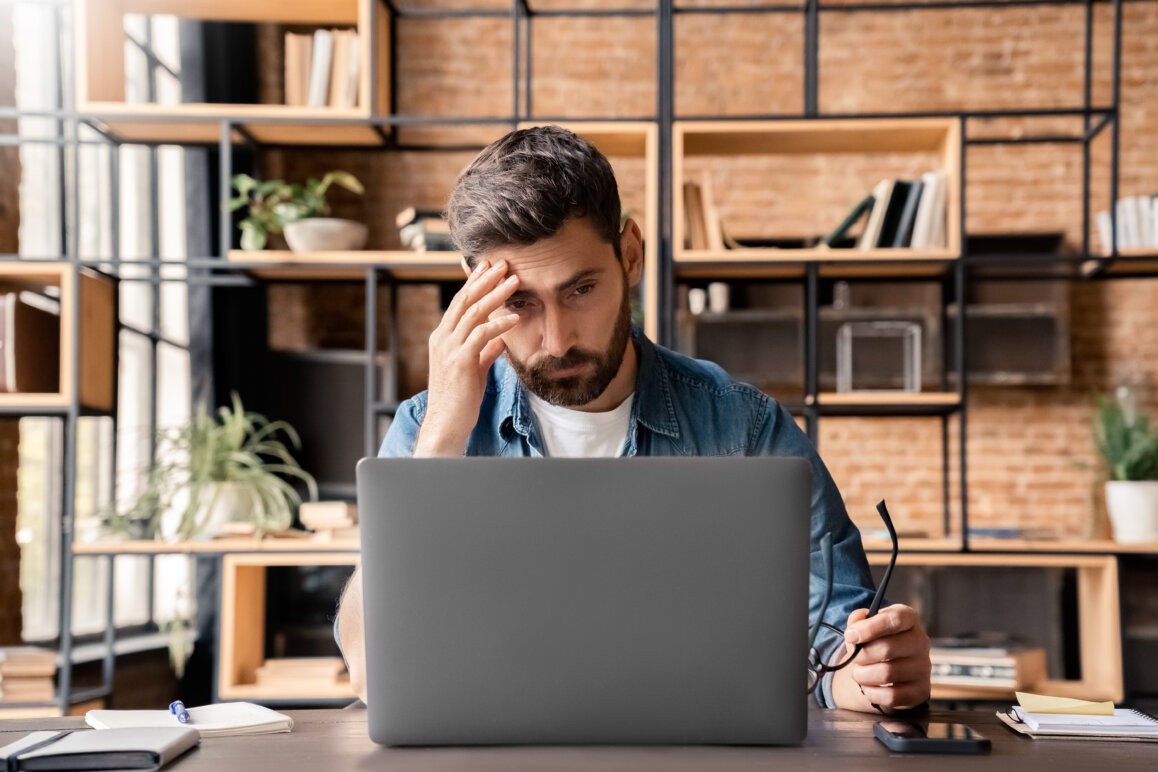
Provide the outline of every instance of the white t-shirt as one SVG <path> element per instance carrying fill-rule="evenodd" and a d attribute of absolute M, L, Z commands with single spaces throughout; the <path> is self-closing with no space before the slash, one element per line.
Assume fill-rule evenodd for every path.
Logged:
<path fill-rule="evenodd" d="M 528 392 L 531 407 L 539 422 L 547 457 L 616 457 L 622 455 L 626 439 L 634 393 L 626 399 L 617 407 L 607 412 L 586 412 L 553 405 Z"/>

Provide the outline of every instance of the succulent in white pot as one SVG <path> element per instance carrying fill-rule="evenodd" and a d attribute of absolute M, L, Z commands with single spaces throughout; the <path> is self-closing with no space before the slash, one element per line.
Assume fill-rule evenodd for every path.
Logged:
<path fill-rule="evenodd" d="M 303 184 L 285 182 L 281 180 L 259 181 L 245 174 L 234 175 L 232 185 L 239 195 L 228 203 L 230 212 L 248 206 L 248 216 L 240 222 L 242 250 L 257 251 L 263 249 L 271 233 L 282 232 L 290 249 L 299 254 L 317 252 L 358 250 L 364 247 L 368 232 L 366 224 L 351 220 L 329 217 L 330 209 L 325 197 L 332 186 L 336 185 L 358 194 L 365 192 L 362 184 L 350 173 L 332 170 L 320 179 L 309 179 Z"/>
<path fill-rule="evenodd" d="M 1127 386 L 1117 389 L 1114 399 L 1099 394 L 1097 398 L 1097 419 L 1095 427 L 1095 439 L 1098 451 L 1106 462 L 1110 478 L 1105 484 L 1106 505 L 1112 526 L 1114 539 L 1124 543 L 1158 542 L 1158 430 L 1151 428 L 1147 417 L 1138 415 L 1134 394 Z"/>

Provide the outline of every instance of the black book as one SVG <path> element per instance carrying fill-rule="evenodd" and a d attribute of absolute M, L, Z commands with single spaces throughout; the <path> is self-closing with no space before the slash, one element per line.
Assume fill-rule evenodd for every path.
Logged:
<path fill-rule="evenodd" d="M 856 205 L 839 225 L 827 236 L 820 240 L 822 244 L 832 246 L 845 237 L 850 229 L 866 214 L 870 212 L 875 202 L 875 195 L 869 194 Z"/>
<path fill-rule="evenodd" d="M 908 193 L 912 186 L 912 181 L 898 180 L 894 184 L 892 194 L 889 198 L 882 223 L 881 232 L 876 242 L 876 247 L 891 247 L 896 238 L 902 214 L 908 197 Z"/>
<path fill-rule="evenodd" d="M 905 248 L 911 246 L 912 236 L 918 205 L 924 186 L 923 181 L 917 180 L 912 182 L 907 195 L 901 215 L 896 235 L 892 243 L 892 247 Z"/>

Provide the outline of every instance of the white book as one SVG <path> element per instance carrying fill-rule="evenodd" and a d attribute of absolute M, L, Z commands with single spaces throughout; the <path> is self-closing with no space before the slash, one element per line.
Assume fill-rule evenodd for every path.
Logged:
<path fill-rule="evenodd" d="M 895 183 L 894 179 L 885 179 L 876 185 L 872 191 L 875 201 L 864 231 L 858 244 L 858 249 L 867 251 L 874 248 L 879 237 L 885 213 L 888 207 Z"/>
<path fill-rule="evenodd" d="M 1149 246 L 1152 239 L 1152 225 L 1150 221 L 1150 203 L 1148 197 L 1136 196 L 1131 199 L 1134 212 L 1133 215 L 1137 224 L 1137 246 L 1142 247 Z"/>
<path fill-rule="evenodd" d="M 326 107 L 333 47 L 333 35 L 330 30 L 320 29 L 315 31 L 312 49 L 312 63 L 307 104 L 311 107 Z"/>
<path fill-rule="evenodd" d="M 276 733 L 292 731 L 294 721 L 290 717 L 266 707 L 247 702 L 230 702 L 188 708 L 190 722 L 182 725 L 169 710 L 90 710 L 85 715 L 85 722 L 94 729 L 136 728 L 149 727 L 186 727 L 197 729 L 202 737 Z"/>
<path fill-rule="evenodd" d="M 919 202 L 911 240 L 911 248 L 918 249 L 929 247 L 931 244 L 937 210 L 937 204 L 940 199 L 939 188 L 944 187 L 946 175 L 943 171 L 923 173 L 921 180 L 924 185 L 923 191 Z"/>
<path fill-rule="evenodd" d="M 347 64 L 347 77 L 346 100 L 341 106 L 349 108 L 357 107 L 360 88 L 360 67 L 361 57 L 360 44 L 357 32 L 350 32 L 351 38 L 349 49 L 349 58 Z"/>
<path fill-rule="evenodd" d="M 1116 205 L 1118 250 L 1137 246 L 1135 225 L 1133 216 L 1135 212 L 1133 205 L 1128 199 L 1119 199 Z"/>
<path fill-rule="evenodd" d="M 1108 209 L 1098 213 L 1096 217 L 1096 221 L 1102 256 L 1111 254 L 1112 246 L 1111 241 L 1112 231 L 1112 227 L 1111 215 Z"/>
<path fill-rule="evenodd" d="M 1158 247 L 1158 193 L 1149 198 L 1150 211 L 1151 233 L 1151 240 L 1149 246 L 1154 247 Z"/>

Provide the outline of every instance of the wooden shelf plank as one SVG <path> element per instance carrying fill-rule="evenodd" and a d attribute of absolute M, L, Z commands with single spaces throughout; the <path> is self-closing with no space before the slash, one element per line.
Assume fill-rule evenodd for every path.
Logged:
<path fill-rule="evenodd" d="M 940 276 L 947 272 L 958 256 L 950 249 L 913 250 L 909 249 L 877 249 L 866 251 L 852 250 L 750 248 L 723 251 L 691 250 L 677 250 L 673 257 L 676 275 L 682 278 L 791 278 L 804 276 L 807 263 L 819 263 L 821 276 L 836 277 Z"/>
<path fill-rule="evenodd" d="M 326 540 L 314 538 L 268 538 L 264 539 L 242 538 L 216 539 L 218 540 L 191 542 L 169 542 L 142 540 L 114 541 L 102 541 L 86 543 L 74 543 L 73 554 L 142 554 L 243 553 L 295 553 L 303 555 L 333 553 L 356 552 L 360 551 L 360 542 L 356 540 Z"/>
<path fill-rule="evenodd" d="M 180 105 L 136 104 L 102 102 L 83 105 L 80 112 L 92 115 L 95 121 L 120 139 L 131 142 L 216 143 L 220 140 L 220 123 L 225 119 L 237 124 L 258 142 L 270 144 L 305 145 L 337 145 L 374 146 L 382 144 L 382 137 L 368 119 L 369 112 L 361 109 L 311 108 L 271 105 L 184 104 Z M 246 137 L 235 130 L 230 140 L 240 144 Z"/>
<path fill-rule="evenodd" d="M 289 251 L 265 250 L 258 252 L 231 250 L 227 256 L 228 262 L 242 265 L 253 275 L 269 279 L 355 280 L 364 278 L 367 266 L 377 266 L 387 271 L 395 278 L 419 281 L 445 281 L 465 278 L 459 252 L 435 252 L 419 253 L 411 251 L 350 251 L 322 252 L 300 255 Z"/>
<path fill-rule="evenodd" d="M 120 12 L 154 15 L 164 14 L 178 17 L 224 21 L 264 22 L 271 21 L 289 24 L 354 24 L 357 20 L 358 0 L 328 0 L 322 3 L 311 0 L 247 0 L 241 3 L 234 0 L 118 0 Z"/>
<path fill-rule="evenodd" d="M 769 121 L 689 121 L 680 123 L 678 127 L 682 132 L 685 156 L 817 153 L 942 152 L 946 137 L 956 130 L 957 120 L 952 118 L 928 118 L 924 119 L 836 119 Z"/>
<path fill-rule="evenodd" d="M 856 406 L 860 405 L 937 406 L 947 406 L 958 405 L 960 397 L 956 392 L 861 392 L 845 393 L 825 392 L 817 395 L 818 404 L 823 405 Z"/>

